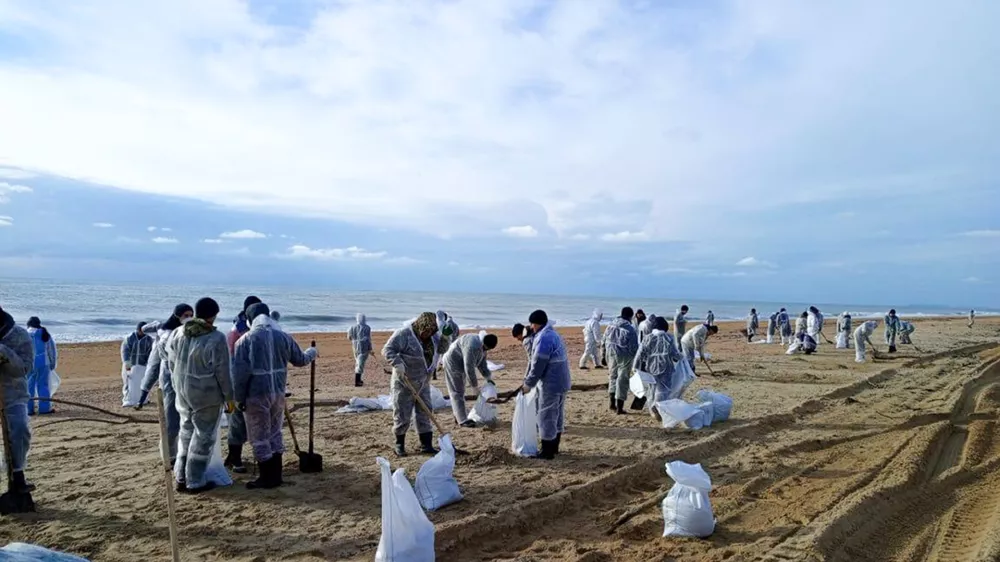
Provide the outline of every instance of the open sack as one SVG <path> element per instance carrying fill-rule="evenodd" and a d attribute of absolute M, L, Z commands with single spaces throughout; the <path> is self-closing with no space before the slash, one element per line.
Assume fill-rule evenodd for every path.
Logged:
<path fill-rule="evenodd" d="M 375 558 L 376 562 L 431 562 L 435 561 L 434 540 L 435 527 L 426 516 L 402 468 L 392 473 L 389 462 L 380 456 L 376 460 L 380 468 L 381 476 L 381 535 Z"/>

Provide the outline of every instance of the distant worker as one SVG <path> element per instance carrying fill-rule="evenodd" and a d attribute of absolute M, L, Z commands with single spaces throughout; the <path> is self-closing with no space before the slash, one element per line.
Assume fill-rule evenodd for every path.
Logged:
<path fill-rule="evenodd" d="M 435 346 L 439 357 L 445 353 L 450 346 L 460 335 L 458 326 L 450 316 L 442 310 L 438 310 L 435 314 L 438 330 L 434 336 Z M 438 363 L 431 366 L 431 376 L 433 380 L 437 380 Z"/>
<path fill-rule="evenodd" d="M 777 319 L 782 346 L 791 344 L 793 332 L 790 318 L 785 308 L 783 306 L 779 311 Z"/>
<path fill-rule="evenodd" d="M 910 336 L 915 330 L 915 326 L 913 323 L 906 321 L 900 321 L 899 334 L 900 343 L 903 344 L 911 345 L 912 343 Z"/>
<path fill-rule="evenodd" d="M 415 393 L 419 395 L 424 404 L 430 407 L 431 401 L 430 385 L 427 380 L 437 362 L 436 337 L 439 327 L 434 313 L 424 312 L 415 319 L 394 332 L 382 349 L 383 358 L 392 366 L 391 390 L 393 409 L 393 430 L 396 438 L 395 449 L 396 456 L 406 457 L 405 438 L 415 411 L 417 432 L 421 445 L 421 452 L 434 455 L 437 451 L 433 446 L 433 426 L 427 413 L 415 404 Z"/>
<path fill-rule="evenodd" d="M 812 336 L 807 333 L 800 333 L 794 340 L 792 344 L 786 352 L 787 355 L 792 355 L 801 352 L 809 355 L 815 352 L 817 348 L 816 340 Z"/>
<path fill-rule="evenodd" d="M 889 353 L 896 353 L 896 338 L 899 330 L 900 320 L 896 313 L 896 309 L 891 309 L 888 314 L 884 317 L 885 325 L 884 331 L 885 341 L 888 346 Z"/>
<path fill-rule="evenodd" d="M 844 311 L 838 319 L 837 326 L 837 332 L 836 349 L 849 349 L 849 341 L 852 330 L 852 318 L 848 311 Z"/>
<path fill-rule="evenodd" d="M 135 331 L 127 336 L 123 341 L 121 347 L 121 353 L 123 368 L 122 407 L 128 407 L 139 406 L 142 390 L 141 388 L 154 343 L 154 339 L 143 331 L 145 323 L 139 321 Z"/>
<path fill-rule="evenodd" d="M 778 331 L 777 320 L 778 316 L 778 312 L 774 312 L 768 317 L 767 336 L 766 343 L 770 344 L 774 343 L 774 338 Z"/>
<path fill-rule="evenodd" d="M 468 419 L 465 402 L 466 380 L 477 397 L 480 391 L 476 373 L 477 369 L 487 384 L 494 384 L 488 367 L 487 352 L 495 348 L 498 342 L 496 335 L 467 334 L 459 337 L 453 345 L 449 347 L 443 358 L 446 385 L 449 392 L 451 406 L 457 425 L 470 428 L 476 427 L 476 423 Z"/>
<path fill-rule="evenodd" d="M 359 387 L 363 386 L 363 377 L 366 363 L 369 356 L 374 354 L 372 347 L 371 334 L 371 328 L 367 324 L 365 314 L 359 312 L 356 316 L 356 324 L 349 329 L 348 336 L 355 359 L 355 387 Z"/>
<path fill-rule="evenodd" d="M 647 317 L 645 313 L 642 309 L 638 309 L 635 313 L 633 320 L 633 324 L 638 332 L 640 326 L 643 322 L 647 320 Z"/>
<path fill-rule="evenodd" d="M 639 343 L 641 344 L 645 337 L 651 334 L 654 328 L 654 323 L 658 317 L 654 314 L 651 313 L 648 317 L 639 324 L 637 328 Z"/>
<path fill-rule="evenodd" d="M 673 372 L 675 363 L 683 358 L 679 352 L 672 336 L 668 333 L 669 327 L 665 318 L 655 317 L 653 329 L 649 336 L 645 338 L 640 346 L 633 363 L 633 370 L 646 372 L 653 376 L 655 383 L 649 387 L 649 395 L 646 400 L 653 405 L 650 411 L 654 418 L 660 419 L 660 415 L 655 407 L 655 403 L 666 399 L 670 392 Z"/>
<path fill-rule="evenodd" d="M 38 317 L 31 317 L 27 323 L 27 331 L 32 340 L 35 355 L 31 372 L 28 378 L 28 388 L 30 396 L 37 399 L 37 412 L 41 415 L 55 413 L 48 398 L 51 398 L 50 378 L 52 370 L 56 368 L 58 357 L 55 342 L 46 328 L 42 326 Z M 29 401 L 28 406 L 28 415 L 35 415 L 35 401 Z"/>
<path fill-rule="evenodd" d="M 589 370 L 588 362 L 592 360 L 595 368 L 599 368 L 601 364 L 600 347 L 601 334 L 600 323 L 603 317 L 603 313 L 596 308 L 585 324 L 583 330 L 585 348 L 582 356 L 579 362 L 579 368 L 583 370 Z"/>
<path fill-rule="evenodd" d="M 280 323 L 281 316 L 280 312 L 276 310 L 272 310 L 270 313 L 270 317 L 272 321 L 272 329 L 282 330 Z"/>
<path fill-rule="evenodd" d="M 680 309 L 675 314 L 673 327 L 674 339 L 677 345 L 681 345 L 681 339 L 687 334 L 687 315 L 689 311 L 689 307 L 686 305 L 682 305 Z M 714 325 L 714 314 L 709 310 L 709 320 L 705 325 Z"/>
<path fill-rule="evenodd" d="M 808 313 L 804 310 L 796 321 L 794 338 L 798 342 L 800 336 L 807 333 L 807 323 Z"/>
<path fill-rule="evenodd" d="M 520 342 L 530 361 L 532 351 L 533 333 L 530 327 L 526 328 L 522 323 L 516 323 L 512 328 L 512 336 Z"/>
<path fill-rule="evenodd" d="M 751 309 L 750 314 L 747 319 L 746 329 L 747 341 L 748 343 L 752 342 L 752 339 L 759 329 L 759 319 L 758 314 L 755 308 Z"/>
<path fill-rule="evenodd" d="M 688 361 L 693 370 L 696 370 L 695 366 L 696 352 L 703 363 L 707 364 L 707 359 L 705 353 L 705 347 L 708 337 L 718 333 L 718 326 L 705 324 L 701 324 L 689 330 L 682 338 L 681 343 L 683 354 Z"/>
<path fill-rule="evenodd" d="M 529 324 L 535 336 L 528 368 L 522 387 L 522 392 L 528 392 L 540 385 L 541 391 L 538 401 L 538 430 L 541 440 L 541 450 L 538 458 L 550 460 L 558 455 L 562 434 L 565 428 L 565 409 L 566 397 L 571 385 L 571 376 L 568 357 L 563 340 L 555 330 L 544 311 L 536 309 L 529 317 Z"/>
<path fill-rule="evenodd" d="M 808 311 L 807 320 L 807 332 L 815 341 L 818 346 L 821 339 L 825 320 L 824 316 L 818 308 L 814 306 L 810 306 Z"/>
<path fill-rule="evenodd" d="M 970 310 L 968 317 L 968 325 L 969 329 L 972 329 L 974 325 L 975 321 L 975 312 L 974 310 Z"/>
<path fill-rule="evenodd" d="M 630 307 L 624 307 L 619 317 L 615 319 L 605 332 L 604 339 L 604 345 L 607 351 L 609 366 L 609 378 L 608 391 L 610 396 L 609 401 L 609 407 L 619 415 L 625 414 L 624 405 L 629 389 L 630 370 L 638 349 L 638 336 L 631 322 L 634 313 Z"/>
<path fill-rule="evenodd" d="M 869 345 L 874 349 L 875 347 L 870 338 L 874 332 L 877 326 L 877 321 L 866 321 L 854 331 L 853 336 L 855 346 L 857 363 L 865 363 L 866 344 Z"/>
<path fill-rule="evenodd" d="M 715 325 L 715 316 L 712 310 L 708 310 L 706 317 L 706 321 L 705 324 L 709 326 L 711 326 Z M 676 340 L 676 336 L 675 334 L 675 338 Z"/>
<path fill-rule="evenodd" d="M 248 442 L 248 432 L 244 412 L 237 409 L 227 413 L 228 429 L 227 441 L 228 449 L 227 455 L 224 461 L 224 465 L 235 473 L 246 473 L 247 469 L 242 460 L 243 446 Z M 247 318 L 247 312 L 250 306 L 263 302 L 259 297 L 252 295 L 245 298 L 242 309 L 234 319 L 232 329 L 225 335 L 230 357 L 234 355 L 236 342 L 251 329 L 250 322 Z"/>

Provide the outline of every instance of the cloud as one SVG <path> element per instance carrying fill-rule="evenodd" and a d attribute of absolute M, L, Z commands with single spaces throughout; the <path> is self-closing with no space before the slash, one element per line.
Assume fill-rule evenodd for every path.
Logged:
<path fill-rule="evenodd" d="M 231 232 L 225 232 L 220 235 L 220 238 L 227 239 L 260 239 L 267 238 L 266 234 L 247 229 Z"/>
<path fill-rule="evenodd" d="M 16 180 L 33 179 L 37 174 L 23 170 L 8 168 L 0 168 L 0 178 Z"/>
<path fill-rule="evenodd" d="M 591 236 L 587 234 L 577 233 L 578 234 L 574 234 L 569 237 L 571 240 L 584 241 L 589 240 Z"/>
<path fill-rule="evenodd" d="M 623 231 L 616 233 L 610 233 L 604 234 L 599 238 L 603 241 L 610 242 L 640 242 L 649 240 L 649 235 L 644 232 L 639 232 Z"/>
<path fill-rule="evenodd" d="M 966 283 L 975 284 L 983 283 L 984 281 L 983 280 L 979 278 L 974 276 L 971 276 L 964 279 L 962 280 Z"/>
<path fill-rule="evenodd" d="M 19 194 L 30 193 L 34 190 L 27 186 L 16 184 L 12 184 L 5 182 L 0 182 L 0 204 L 10 202 L 10 194 Z"/>
<path fill-rule="evenodd" d="M 314 249 L 304 245 L 292 245 L 288 251 L 288 257 L 297 258 L 309 258 L 321 260 L 376 260 L 384 258 L 388 252 L 372 252 L 359 247 L 353 246 L 346 248 L 338 248 Z"/>
<path fill-rule="evenodd" d="M 12 217 L 0 215 L 0 227 L 9 227 L 13 225 L 14 220 Z"/>
<path fill-rule="evenodd" d="M 179 242 L 178 239 L 169 237 L 156 237 L 151 239 L 152 242 L 158 244 L 175 244 Z"/>
<path fill-rule="evenodd" d="M 91 225 L 96 228 L 100 228 L 104 229 L 113 228 L 115 225 L 111 223 L 103 222 L 96 222 Z"/>
<path fill-rule="evenodd" d="M 775 264 L 764 260 L 759 260 L 752 256 L 748 256 L 738 261 L 735 265 L 742 267 L 764 267 L 771 268 L 775 267 Z"/>
<path fill-rule="evenodd" d="M 169 227 L 165 227 L 160 229 L 163 232 L 172 232 L 173 229 Z"/>
<path fill-rule="evenodd" d="M 426 263 L 425 261 L 409 257 L 401 256 L 403 257 L 394 257 L 386 259 L 384 263 L 395 265 L 416 265 Z"/>
<path fill-rule="evenodd" d="M 961 236 L 980 238 L 993 238 L 1000 237 L 1000 230 L 975 230 L 971 231 L 962 232 Z"/>
<path fill-rule="evenodd" d="M 223 244 L 224 242 L 223 240 L 219 239 L 204 239 L 202 242 L 206 244 Z"/>
<path fill-rule="evenodd" d="M 154 226 L 150 226 L 146 228 L 148 232 L 154 232 L 158 230 L 158 227 Z"/>
<path fill-rule="evenodd" d="M 507 236 L 517 238 L 533 238 L 538 236 L 538 231 L 532 226 L 527 225 L 523 226 L 513 226 L 505 228 L 501 231 Z"/>

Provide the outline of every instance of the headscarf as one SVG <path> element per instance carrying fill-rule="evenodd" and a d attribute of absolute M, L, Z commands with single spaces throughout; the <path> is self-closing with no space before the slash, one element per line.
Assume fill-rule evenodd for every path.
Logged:
<path fill-rule="evenodd" d="M 425 360 L 428 366 L 432 364 L 435 352 L 433 338 L 429 336 L 426 340 L 421 337 L 421 333 L 429 333 L 432 337 L 438 330 L 438 326 L 437 319 L 433 313 L 425 312 L 419 315 L 411 324 L 413 330 L 422 347 Z"/>
<path fill-rule="evenodd" d="M 171 316 L 161 325 L 160 329 L 171 331 L 182 325 L 181 318 L 184 314 L 189 312 L 193 314 L 194 310 L 191 306 L 185 303 L 176 305 Z"/>

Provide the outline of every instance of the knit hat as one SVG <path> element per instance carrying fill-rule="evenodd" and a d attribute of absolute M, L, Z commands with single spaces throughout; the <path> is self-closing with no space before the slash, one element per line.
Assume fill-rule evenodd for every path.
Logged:
<path fill-rule="evenodd" d="M 530 314 L 529 319 L 529 324 L 544 325 L 548 324 L 548 318 L 546 313 L 542 310 L 536 310 Z"/>
<path fill-rule="evenodd" d="M 205 297 L 197 300 L 195 307 L 195 316 L 200 319 L 207 320 L 215 318 L 221 310 L 217 302 L 213 298 Z"/>
<path fill-rule="evenodd" d="M 250 305 L 246 311 L 247 319 L 252 323 L 259 315 L 270 315 L 270 310 L 267 304 L 261 303 L 256 303 Z"/>
<path fill-rule="evenodd" d="M 262 302 L 260 298 L 256 296 L 248 296 L 244 301 L 242 311 L 247 312 L 250 307 L 251 306 Z"/>
<path fill-rule="evenodd" d="M 144 326 L 145 326 L 145 322 L 140 321 L 139 323 L 138 321 L 136 328 L 136 332 L 141 332 Z"/>

